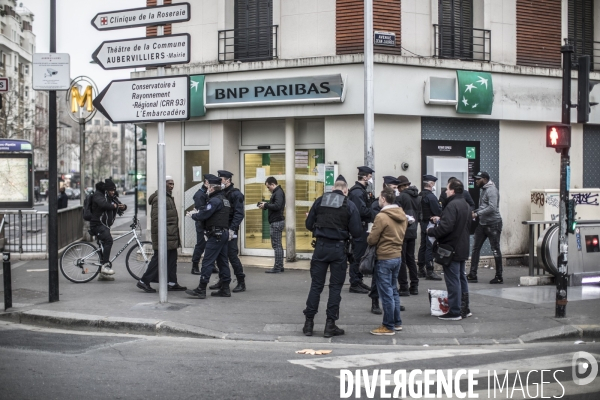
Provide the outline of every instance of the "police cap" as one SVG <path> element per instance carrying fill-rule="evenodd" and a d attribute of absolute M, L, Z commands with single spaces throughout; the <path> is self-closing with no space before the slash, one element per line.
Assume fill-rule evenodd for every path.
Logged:
<path fill-rule="evenodd" d="M 207 179 L 209 183 L 209 184 L 218 185 L 222 184 L 221 183 L 221 179 L 220 178 L 213 175 L 212 175 Z"/>
<path fill-rule="evenodd" d="M 375 172 L 374 170 L 367 166 L 360 166 L 362 167 L 357 167 L 359 172 L 359 173 L 370 174 L 374 173 Z"/>
<path fill-rule="evenodd" d="M 388 185 L 399 185 L 400 182 L 399 181 L 396 177 L 390 176 L 384 176 L 383 179 L 385 184 Z"/>
<path fill-rule="evenodd" d="M 218 170 L 218 177 L 223 177 L 227 179 L 231 179 L 234 174 L 228 171 L 224 170 Z"/>
<path fill-rule="evenodd" d="M 423 175 L 423 181 L 429 181 L 436 182 L 438 180 L 437 177 L 436 177 L 432 175 Z"/>
<path fill-rule="evenodd" d="M 342 181 L 346 183 L 347 183 L 346 179 L 340 174 L 336 179 L 336 183 L 338 181 Z"/>

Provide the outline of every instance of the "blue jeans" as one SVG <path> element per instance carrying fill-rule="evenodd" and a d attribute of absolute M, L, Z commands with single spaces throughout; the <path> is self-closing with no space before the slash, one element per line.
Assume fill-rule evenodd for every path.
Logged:
<path fill-rule="evenodd" d="M 401 262 L 401 257 L 391 259 L 377 261 L 376 270 L 377 268 L 377 280 L 376 278 L 377 287 L 382 304 L 383 314 L 383 325 L 392 331 L 395 325 L 402 325 L 400 313 L 400 299 L 396 283 L 398 278 Z"/>
<path fill-rule="evenodd" d="M 448 293 L 448 300 L 450 309 L 448 313 L 455 315 L 460 315 L 461 307 L 461 299 L 462 293 L 468 293 L 468 285 L 465 273 L 465 261 L 452 261 L 449 266 L 443 266 L 446 285 Z"/>

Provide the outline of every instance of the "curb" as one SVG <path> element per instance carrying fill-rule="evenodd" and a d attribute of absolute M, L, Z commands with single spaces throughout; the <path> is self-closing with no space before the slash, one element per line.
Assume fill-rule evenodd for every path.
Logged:
<path fill-rule="evenodd" d="M 555 339 L 569 339 L 592 338 L 600 338 L 600 325 L 566 325 L 558 327 L 538 331 L 519 336 L 519 339 L 525 343 L 548 341 Z"/>
<path fill-rule="evenodd" d="M 177 336 L 197 338 L 222 339 L 227 337 L 226 333 L 188 325 L 151 319 L 116 317 L 108 317 L 83 314 L 34 309 L 33 310 L 0 314 L 0 319 L 15 323 L 83 331 L 96 331 L 126 333 L 165 336 Z"/>
<path fill-rule="evenodd" d="M 349 343 L 344 336 L 334 340 L 315 337 L 244 334 L 230 334 L 218 331 L 190 325 L 154 319 L 115 317 L 102 316 L 34 309 L 27 311 L 20 311 L 0 313 L 0 319 L 8 322 L 70 330 L 138 334 L 156 336 L 171 336 L 192 338 L 255 341 L 286 342 Z M 429 338 L 425 339 L 407 338 L 395 338 L 388 344 L 401 345 L 421 345 L 426 344 L 435 346 L 462 345 L 485 345 L 531 343 L 563 339 L 600 338 L 600 325 L 566 325 L 558 327 L 542 330 L 522 335 L 517 339 L 446 338 Z M 357 343 L 355 344 L 374 344 L 381 345 L 386 343 Z"/>

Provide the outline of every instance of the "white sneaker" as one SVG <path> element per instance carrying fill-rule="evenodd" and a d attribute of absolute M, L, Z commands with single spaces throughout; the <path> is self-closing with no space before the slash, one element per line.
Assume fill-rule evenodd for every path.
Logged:
<path fill-rule="evenodd" d="M 113 275 L 115 274 L 114 270 L 111 269 L 108 263 L 107 263 L 103 265 L 101 269 L 101 273 L 107 275 Z"/>

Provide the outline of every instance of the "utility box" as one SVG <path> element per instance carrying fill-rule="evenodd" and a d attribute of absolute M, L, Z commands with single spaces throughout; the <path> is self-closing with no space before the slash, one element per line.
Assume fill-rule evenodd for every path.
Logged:
<path fill-rule="evenodd" d="M 468 159 L 464 157 L 452 156 L 427 156 L 427 174 L 432 175 L 438 178 L 438 187 L 445 188 L 449 178 L 454 177 L 462 181 L 466 188 L 468 185 Z"/>
<path fill-rule="evenodd" d="M 531 221 L 557 221 L 559 217 L 559 211 L 560 195 L 558 189 L 533 189 L 531 192 Z M 600 221 L 600 189 L 596 188 L 585 188 L 581 189 L 570 189 L 570 198 L 575 200 L 576 206 L 576 220 Z"/>

